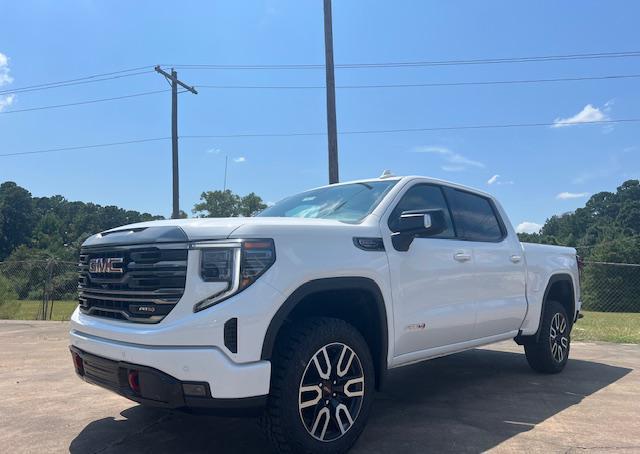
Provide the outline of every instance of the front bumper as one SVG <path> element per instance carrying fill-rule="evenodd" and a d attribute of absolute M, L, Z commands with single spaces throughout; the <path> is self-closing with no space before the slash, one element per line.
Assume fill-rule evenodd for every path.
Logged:
<path fill-rule="evenodd" d="M 70 333 L 71 349 L 85 355 L 91 355 L 107 362 L 108 370 L 125 369 L 131 365 L 141 368 L 153 370 L 161 374 L 165 382 L 176 383 L 176 387 L 180 387 L 182 383 L 204 383 L 208 386 L 211 399 L 222 399 L 228 402 L 231 399 L 257 398 L 269 394 L 271 363 L 263 360 L 247 363 L 235 363 L 217 347 L 205 346 L 149 346 L 116 341 L 87 334 L 74 329 Z M 178 398 L 177 402 L 172 396 L 159 400 L 168 404 L 163 406 L 175 407 L 185 406 Z M 121 393 L 118 382 L 107 388 L 131 398 L 132 396 Z M 105 385 L 92 380 L 99 385 Z M 186 406 L 191 406 L 185 401 Z"/>
<path fill-rule="evenodd" d="M 109 359 L 93 355 L 72 346 L 70 348 L 77 374 L 87 382 L 100 386 L 141 404 L 162 408 L 202 410 L 218 412 L 240 413 L 244 412 L 257 413 L 266 403 L 266 396 L 259 396 L 237 399 L 220 399 L 212 398 L 208 384 L 200 382 L 184 382 L 153 368 Z M 135 376 L 135 390 L 132 385 L 131 376 Z"/>

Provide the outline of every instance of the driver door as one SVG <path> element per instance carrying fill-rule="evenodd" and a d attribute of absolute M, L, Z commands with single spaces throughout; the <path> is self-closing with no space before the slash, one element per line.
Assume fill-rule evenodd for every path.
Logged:
<path fill-rule="evenodd" d="M 382 230 L 387 233 L 384 237 L 389 263 L 392 288 L 395 331 L 395 356 L 407 355 L 397 363 L 414 360 L 440 352 L 427 350 L 437 349 L 445 352 L 456 348 L 452 345 L 473 339 L 476 317 L 474 256 L 469 243 L 457 239 L 450 213 L 442 188 L 435 184 L 417 183 L 406 189 L 386 221 L 382 222 Z M 416 237 L 407 251 L 398 251 L 394 247 L 389 236 L 397 229 L 399 217 L 403 211 L 438 209 L 444 210 L 446 227 L 442 233 L 429 237 Z"/>

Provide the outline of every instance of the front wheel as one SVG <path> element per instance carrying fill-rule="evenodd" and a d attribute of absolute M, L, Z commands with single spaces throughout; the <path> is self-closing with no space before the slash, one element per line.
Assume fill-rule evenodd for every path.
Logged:
<path fill-rule="evenodd" d="M 262 420 L 264 430 L 277 452 L 314 453 L 344 453 L 353 445 L 364 429 L 372 401 L 375 384 L 373 363 L 367 344 L 357 329 L 342 320 L 327 318 L 310 318 L 302 321 L 291 328 L 279 342 L 272 366 L 272 385 L 268 405 Z"/>
<path fill-rule="evenodd" d="M 540 334 L 537 341 L 532 341 L 525 343 L 524 347 L 527 360 L 529 364 L 534 370 L 544 373 L 557 373 L 563 370 L 567 362 L 570 349 L 570 338 L 571 324 L 568 318 L 564 306 L 558 302 L 554 301 L 547 301 L 544 308 L 544 312 L 542 322 L 540 328 Z"/>

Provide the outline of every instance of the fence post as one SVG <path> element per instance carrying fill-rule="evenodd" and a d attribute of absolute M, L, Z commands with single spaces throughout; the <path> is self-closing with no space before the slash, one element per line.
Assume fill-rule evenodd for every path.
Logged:
<path fill-rule="evenodd" d="M 53 285 L 53 276 L 54 268 L 58 271 L 58 262 L 54 259 L 49 262 L 50 267 L 49 274 L 49 282 L 50 286 L 49 299 L 49 320 L 52 320 L 53 307 L 55 300 Z"/>
<path fill-rule="evenodd" d="M 42 299 L 42 303 L 40 311 L 36 315 L 36 320 L 42 319 L 43 320 L 45 319 L 46 309 L 46 302 L 47 286 L 47 282 L 46 275 L 43 284 Z"/>
<path fill-rule="evenodd" d="M 49 311 L 49 305 L 51 298 L 52 275 L 53 271 L 53 266 L 54 262 L 52 259 L 48 259 L 46 266 L 46 270 L 44 291 L 43 300 L 43 308 L 42 319 L 47 321 L 47 315 Z"/>

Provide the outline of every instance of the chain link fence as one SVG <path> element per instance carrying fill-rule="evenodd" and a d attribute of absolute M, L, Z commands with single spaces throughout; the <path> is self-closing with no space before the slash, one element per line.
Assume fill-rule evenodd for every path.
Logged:
<path fill-rule="evenodd" d="M 47 261 L 16 261 L 0 262 L 0 319 L 45 320 L 68 320 L 77 303 L 77 284 L 78 280 L 77 263 L 51 260 Z"/>
<path fill-rule="evenodd" d="M 584 311 L 625 313 L 640 313 L 640 264 L 630 264 L 586 261 L 581 278 L 582 307 Z"/>
<path fill-rule="evenodd" d="M 0 262 L 0 319 L 53 320 L 67 320 L 77 304 L 77 263 L 51 260 L 49 261 L 20 261 Z M 601 262 L 585 262 L 581 280 L 583 311 L 640 314 L 640 264 L 628 264 Z"/>

